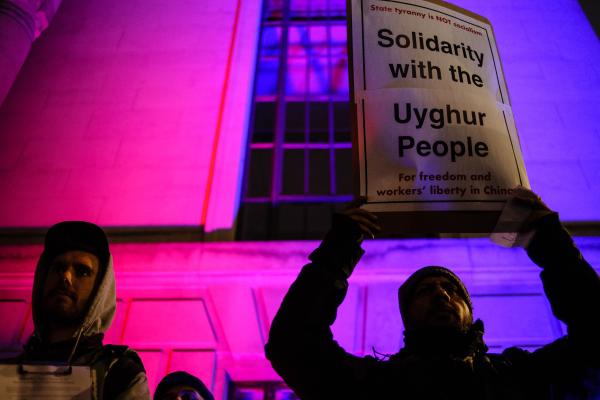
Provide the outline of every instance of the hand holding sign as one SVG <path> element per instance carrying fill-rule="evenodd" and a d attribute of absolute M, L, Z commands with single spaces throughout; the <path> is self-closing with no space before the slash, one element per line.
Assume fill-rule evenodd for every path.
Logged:
<path fill-rule="evenodd" d="M 357 222 L 362 232 L 373 239 L 375 236 L 375 234 L 381 231 L 381 227 L 378 222 L 378 217 L 366 210 L 357 207 L 364 201 L 360 200 L 349 204 L 349 208 L 341 213 L 347 216 L 354 221 Z"/>

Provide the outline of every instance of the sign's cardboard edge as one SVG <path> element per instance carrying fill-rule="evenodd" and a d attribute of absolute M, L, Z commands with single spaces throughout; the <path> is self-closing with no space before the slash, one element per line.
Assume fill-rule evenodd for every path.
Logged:
<path fill-rule="evenodd" d="M 425 237 L 438 234 L 488 234 L 495 231 L 501 211 L 472 211 L 432 211 L 424 212 L 420 211 L 402 212 L 373 212 L 382 223 L 382 230 L 376 237 L 383 238 L 414 237 Z"/>
<path fill-rule="evenodd" d="M 352 145 L 352 171 L 353 193 L 354 198 L 358 199 L 360 195 L 360 161 L 358 151 L 357 105 L 355 95 L 354 72 L 354 53 L 353 48 L 354 46 L 352 28 L 352 0 L 346 0 L 347 28 L 346 32 L 347 40 L 348 73 L 350 97 L 349 101 L 350 115 L 350 122 Z"/>

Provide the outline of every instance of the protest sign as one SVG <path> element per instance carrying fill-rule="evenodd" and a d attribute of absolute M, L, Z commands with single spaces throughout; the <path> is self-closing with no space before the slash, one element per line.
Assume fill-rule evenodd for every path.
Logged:
<path fill-rule="evenodd" d="M 7 400 L 50 399 L 55 400 L 91 400 L 94 396 L 94 388 L 96 384 L 95 375 L 89 366 L 43 365 L 32 365 L 0 364 L 0 399 Z"/>
<path fill-rule="evenodd" d="M 365 209 L 385 215 L 384 226 L 391 233 L 491 232 L 502 208 L 513 187 L 518 185 L 529 187 L 504 76 L 491 24 L 487 19 L 441 1 L 413 0 L 403 1 L 381 0 L 349 0 L 349 24 L 350 74 L 355 133 L 354 137 L 355 167 L 359 195 L 366 197 Z"/>

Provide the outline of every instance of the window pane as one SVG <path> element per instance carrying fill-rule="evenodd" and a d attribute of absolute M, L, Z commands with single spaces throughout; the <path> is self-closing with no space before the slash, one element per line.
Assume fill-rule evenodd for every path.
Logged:
<path fill-rule="evenodd" d="M 329 44 L 330 50 L 332 55 L 337 56 L 342 56 L 347 58 L 347 39 L 346 41 L 347 33 L 347 27 L 344 25 L 333 25 L 329 27 L 330 31 L 330 38 L 331 42 Z"/>
<path fill-rule="evenodd" d="M 328 94 L 330 91 L 330 70 L 327 57 L 311 57 L 309 67 L 309 90 L 311 94 Z"/>
<path fill-rule="evenodd" d="M 311 0 L 288 0 L 290 4 L 290 10 L 292 18 L 303 18 L 307 16 L 310 3 L 308 2 Z"/>
<path fill-rule="evenodd" d="M 260 51 L 262 56 L 268 56 L 277 57 L 279 54 L 281 43 L 281 38 L 282 28 L 279 26 L 264 26 L 262 33 L 262 40 L 261 47 Z"/>
<path fill-rule="evenodd" d="M 277 93 L 277 85 L 278 63 L 278 58 L 272 58 L 262 57 L 259 62 L 256 83 L 256 95 L 260 96 L 269 95 L 273 95 Z"/>
<path fill-rule="evenodd" d="M 272 161 L 272 149 L 252 149 L 250 152 L 250 159 L 249 166 L 250 170 L 248 176 L 246 196 L 247 198 L 258 197 L 269 197 L 271 194 L 271 183 Z"/>
<path fill-rule="evenodd" d="M 327 15 L 327 4 L 329 0 L 290 0 L 291 6 L 292 17 L 296 19 L 304 19 L 312 17 L 321 17 Z"/>
<path fill-rule="evenodd" d="M 310 142 L 317 142 L 326 143 L 329 139 L 329 103 L 325 102 L 314 102 L 309 104 L 310 130 Z"/>
<path fill-rule="evenodd" d="M 301 143 L 305 142 L 306 112 L 306 103 L 302 102 L 288 102 L 286 106 L 286 118 L 285 143 Z"/>
<path fill-rule="evenodd" d="M 350 131 L 351 133 L 350 122 L 350 106 L 349 102 L 333 102 L 334 123 L 335 141 L 338 142 L 350 142 L 351 138 Z"/>
<path fill-rule="evenodd" d="M 266 20 L 281 20 L 283 16 L 283 12 L 284 4 L 288 0 L 269 0 L 267 3 L 267 11 Z"/>
<path fill-rule="evenodd" d="M 295 58 L 293 59 L 288 59 L 286 81 L 286 94 L 290 95 L 299 94 L 305 94 L 307 86 L 306 77 L 306 58 Z"/>
<path fill-rule="evenodd" d="M 252 143 L 269 143 L 273 141 L 275 120 L 275 103 L 271 102 L 256 102 L 254 112 L 254 130 L 252 134 Z"/>
<path fill-rule="evenodd" d="M 288 58 L 307 58 L 307 50 L 310 46 L 308 32 L 308 27 L 303 25 L 295 25 L 289 27 L 288 46 Z"/>
<path fill-rule="evenodd" d="M 295 131 L 305 131 L 305 119 L 306 107 L 304 102 L 288 102 L 286 106 L 286 130 Z"/>
<path fill-rule="evenodd" d="M 329 8 L 328 13 L 331 18 L 340 17 L 346 18 L 346 0 L 329 0 Z"/>
<path fill-rule="evenodd" d="M 309 193 L 313 195 L 328 195 L 330 192 L 330 150 L 311 150 L 309 154 Z"/>
<path fill-rule="evenodd" d="M 272 131 L 270 132 L 262 131 L 255 131 L 252 137 L 252 143 L 272 143 L 274 138 L 274 135 Z"/>
<path fill-rule="evenodd" d="M 313 56 L 326 56 L 328 53 L 329 44 L 327 34 L 327 27 L 324 25 L 318 25 L 309 27 L 310 39 L 310 46 L 311 44 L 310 53 Z"/>
<path fill-rule="evenodd" d="M 331 68 L 331 93 L 334 94 L 345 95 L 349 95 L 349 81 L 348 74 L 347 57 L 341 57 L 339 58 L 333 58 Z"/>
<path fill-rule="evenodd" d="M 304 194 L 304 150 L 285 150 L 284 154 L 282 182 L 282 194 L 287 195 Z"/>
<path fill-rule="evenodd" d="M 336 183 L 336 195 L 347 195 L 353 193 L 352 160 L 352 149 L 337 149 L 335 152 Z"/>

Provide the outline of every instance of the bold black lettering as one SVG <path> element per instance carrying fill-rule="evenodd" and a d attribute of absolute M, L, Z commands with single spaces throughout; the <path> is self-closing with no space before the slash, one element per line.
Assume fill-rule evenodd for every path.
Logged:
<path fill-rule="evenodd" d="M 410 66 L 409 64 L 389 64 L 390 71 L 392 75 L 393 78 L 398 78 L 398 76 L 402 76 L 400 77 L 405 78 L 407 77 Z"/>
<path fill-rule="evenodd" d="M 395 41 L 397 46 L 401 48 L 405 48 L 409 47 L 411 42 L 409 37 L 405 35 L 400 34 L 396 36 L 396 40 Z M 401 39 L 404 39 L 405 44 L 401 44 Z"/>
<path fill-rule="evenodd" d="M 431 122 L 430 126 L 436 129 L 440 129 L 444 127 L 444 114 L 442 110 L 443 109 L 432 108 L 429 113 L 429 115 Z"/>
<path fill-rule="evenodd" d="M 479 112 L 478 114 L 479 118 L 479 125 L 484 126 L 484 121 L 482 120 L 486 117 L 486 113 Z"/>
<path fill-rule="evenodd" d="M 414 110 L 415 115 L 417 119 L 417 124 L 416 128 L 419 129 L 423 126 L 427 113 L 428 109 L 423 107 L 422 114 L 419 114 L 419 109 L 415 107 Z"/>
<path fill-rule="evenodd" d="M 438 52 L 439 50 L 438 36 L 434 34 L 433 38 L 428 38 L 426 41 L 426 45 L 428 50 L 429 49 L 431 51 Z"/>
<path fill-rule="evenodd" d="M 399 105 L 398 103 L 394 103 L 394 117 L 396 121 L 396 122 L 404 124 L 404 123 L 408 123 L 411 119 L 411 103 L 406 103 L 406 116 L 405 118 L 401 118 L 399 109 Z"/>
<path fill-rule="evenodd" d="M 465 147 L 463 142 L 459 141 L 452 141 L 450 142 L 451 152 L 451 162 L 455 162 L 457 156 L 462 157 L 465 153 Z"/>
<path fill-rule="evenodd" d="M 446 111 L 449 125 L 450 124 L 452 123 L 452 116 L 454 115 L 457 121 L 455 122 L 458 124 L 462 123 L 461 122 L 460 112 L 458 110 L 454 109 L 448 104 L 446 106 Z"/>
<path fill-rule="evenodd" d="M 431 146 L 429 142 L 425 141 L 421 141 L 417 143 L 417 154 L 421 156 L 428 156 L 431 152 Z"/>
<path fill-rule="evenodd" d="M 378 41 L 378 44 L 382 47 L 389 47 L 393 46 L 394 42 L 392 38 L 382 35 L 385 33 L 392 35 L 393 33 L 391 30 L 387 29 L 380 29 L 378 32 L 378 36 L 381 40 Z M 385 41 L 385 42 L 382 41 L 386 40 Z"/>
<path fill-rule="evenodd" d="M 486 143 L 482 142 L 477 142 L 475 145 L 475 153 L 480 157 L 486 157 L 488 154 L 488 147 Z"/>
<path fill-rule="evenodd" d="M 466 110 L 463 111 L 463 115 L 464 123 L 468 125 L 475 125 L 477 124 L 477 120 L 475 111 L 471 111 L 470 114 L 471 114 L 472 118 L 470 121 L 468 117 L 470 113 L 466 111 Z"/>
<path fill-rule="evenodd" d="M 438 156 L 440 157 L 445 156 L 448 152 L 448 145 L 443 141 L 437 141 L 435 142 L 434 142 L 432 147 L 433 149 L 433 153 Z M 441 151 L 440 149 L 441 146 Z"/>
<path fill-rule="evenodd" d="M 406 150 L 410 149 L 414 147 L 414 138 L 410 136 L 399 136 L 399 155 L 400 157 L 404 157 L 404 150 Z"/>
<path fill-rule="evenodd" d="M 442 79 L 441 73 L 441 69 L 438 66 L 434 65 L 429 61 L 428 62 L 428 77 L 429 79 L 433 79 L 433 73 L 435 72 L 437 76 L 437 79 L 440 80 Z"/>

